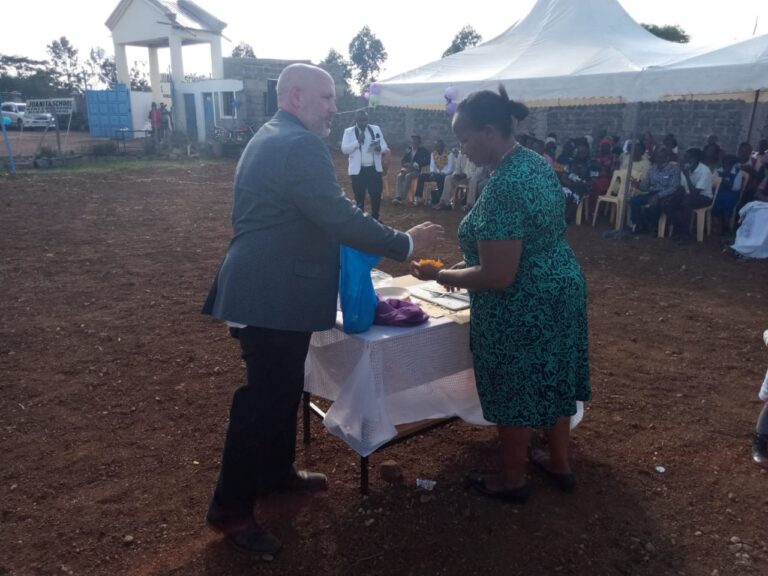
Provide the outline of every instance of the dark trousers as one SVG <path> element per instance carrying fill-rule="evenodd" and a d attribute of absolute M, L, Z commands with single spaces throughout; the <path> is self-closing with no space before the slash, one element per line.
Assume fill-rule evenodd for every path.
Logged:
<path fill-rule="evenodd" d="M 630 217 L 633 224 L 640 230 L 646 231 L 656 229 L 661 211 L 659 202 L 655 201 L 656 193 L 648 193 L 635 196 L 629 200 Z"/>
<path fill-rule="evenodd" d="M 437 204 L 442 194 L 445 179 L 445 175 L 441 173 L 428 173 L 426 174 L 419 174 L 417 186 L 415 193 L 415 198 L 421 198 L 423 195 L 424 186 L 426 182 L 437 182 L 437 188 L 431 192 L 431 204 Z"/>
<path fill-rule="evenodd" d="M 683 192 L 677 192 L 671 196 L 666 206 L 664 206 L 664 211 L 670 217 L 673 228 L 673 234 L 678 237 L 686 237 L 690 236 L 690 232 L 691 218 L 693 210 L 706 207 L 712 203 L 712 199 L 699 193 L 686 194 Z"/>
<path fill-rule="evenodd" d="M 640 194 L 629 200 L 630 218 L 638 230 L 655 232 L 658 227 L 658 222 L 662 212 L 669 213 L 669 207 L 673 201 L 674 194 L 660 199 L 658 198 L 656 193 Z"/>
<path fill-rule="evenodd" d="M 351 176 L 352 187 L 357 206 L 364 211 L 366 190 L 371 197 L 371 214 L 375 219 L 379 219 L 379 215 L 383 186 L 382 174 L 376 170 L 375 166 L 362 166 L 359 174 Z"/>
<path fill-rule="evenodd" d="M 304 384 L 304 365 L 312 332 L 296 332 L 254 327 L 247 327 L 242 329 L 232 329 L 233 336 L 238 337 L 247 369 L 247 383 L 234 391 L 220 472 L 214 496 L 215 503 L 232 518 L 250 516 L 255 499 L 265 496 L 280 485 L 292 473 L 295 454 L 297 415 Z"/>

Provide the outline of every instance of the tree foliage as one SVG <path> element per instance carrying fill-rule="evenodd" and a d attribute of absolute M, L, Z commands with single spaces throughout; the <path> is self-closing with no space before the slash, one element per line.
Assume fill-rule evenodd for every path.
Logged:
<path fill-rule="evenodd" d="M 97 48 L 95 55 L 92 49 L 91 58 L 96 58 L 98 63 L 98 75 L 99 81 L 109 89 L 114 89 L 117 84 L 117 69 L 114 57 L 104 55 L 102 50 Z"/>
<path fill-rule="evenodd" d="M 338 52 L 335 49 L 331 48 L 326 58 L 317 65 L 327 71 L 334 79 L 336 85 L 343 86 L 345 91 L 349 91 L 349 83 L 352 77 L 352 64 L 348 61 Z"/>
<path fill-rule="evenodd" d="M 246 42 L 242 41 L 233 48 L 232 53 L 232 57 L 246 58 L 250 58 L 254 59 L 256 58 L 254 50 L 252 46 Z"/>
<path fill-rule="evenodd" d="M 376 80 L 376 75 L 381 71 L 381 66 L 388 56 L 381 41 L 372 33 L 372 32 L 366 24 L 352 40 L 349 45 L 349 49 L 350 59 L 355 69 L 354 76 L 356 81 L 361 89 L 368 85 Z"/>
<path fill-rule="evenodd" d="M 474 30 L 473 26 L 466 25 L 457 33 L 448 49 L 443 53 L 442 57 L 446 57 L 452 54 L 460 52 L 469 47 L 473 47 L 482 41 L 482 36 Z"/>
<path fill-rule="evenodd" d="M 116 65 L 114 58 L 107 56 L 105 50 L 97 46 L 89 51 L 89 58 L 83 63 L 82 68 L 83 83 L 87 89 L 107 88 L 110 89 L 114 88 L 117 83 Z"/>
<path fill-rule="evenodd" d="M 56 96 L 55 81 L 49 70 L 50 66 L 47 61 L 35 60 L 21 56 L 0 54 L 0 93 L 18 92 L 25 98 L 29 96 L 44 97 L 51 97 Z"/>
<path fill-rule="evenodd" d="M 142 61 L 134 61 L 133 65 L 130 70 L 130 89 L 134 91 L 140 91 L 147 92 L 151 91 L 151 86 L 149 77 L 146 71 L 146 62 Z"/>
<path fill-rule="evenodd" d="M 46 71 L 48 68 L 48 62 L 43 60 L 34 60 L 23 56 L 7 55 L 0 54 L 0 75 L 4 75 L 20 77 L 28 77 L 40 71 Z"/>
<path fill-rule="evenodd" d="M 690 40 L 690 36 L 678 25 L 666 25 L 660 26 L 653 24 L 648 24 L 644 23 L 640 25 L 651 33 L 660 38 L 671 42 L 682 43 L 688 43 Z"/>
<path fill-rule="evenodd" d="M 78 51 L 69 41 L 64 35 L 54 41 L 47 46 L 47 51 L 50 56 L 51 73 L 55 80 L 56 87 L 68 92 L 82 92 L 83 88 L 83 78 L 78 57 Z"/>
<path fill-rule="evenodd" d="M 79 93 L 87 89 L 114 88 L 117 82 L 115 60 L 99 47 L 92 48 L 87 59 L 80 64 L 78 57 L 78 51 L 64 36 L 47 45 L 51 60 L 36 60 L 21 56 L 0 54 L 0 92 L 20 92 L 24 98 L 47 98 L 68 96 L 73 92 Z M 132 73 L 135 79 L 132 89 L 143 89 L 149 85 L 146 75 L 137 62 Z"/>

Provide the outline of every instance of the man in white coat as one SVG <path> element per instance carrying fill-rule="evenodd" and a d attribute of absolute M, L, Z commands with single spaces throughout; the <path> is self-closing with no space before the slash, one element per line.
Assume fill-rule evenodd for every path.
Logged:
<path fill-rule="evenodd" d="M 356 124 L 344 130 L 341 147 L 342 152 L 348 155 L 348 172 L 351 178 L 353 192 L 357 206 L 364 211 L 366 191 L 371 196 L 371 216 L 378 221 L 383 187 L 382 172 L 383 174 L 382 155 L 389 153 L 389 149 L 379 127 L 368 123 L 368 113 L 364 110 L 359 110 L 356 116 Z"/>

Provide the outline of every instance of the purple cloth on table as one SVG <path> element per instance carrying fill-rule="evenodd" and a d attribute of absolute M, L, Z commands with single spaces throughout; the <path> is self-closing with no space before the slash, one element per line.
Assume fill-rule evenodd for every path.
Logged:
<path fill-rule="evenodd" d="M 410 326 L 421 324 L 427 321 L 430 317 L 417 304 L 393 298 L 383 299 L 379 298 L 373 323 L 377 325 Z"/>

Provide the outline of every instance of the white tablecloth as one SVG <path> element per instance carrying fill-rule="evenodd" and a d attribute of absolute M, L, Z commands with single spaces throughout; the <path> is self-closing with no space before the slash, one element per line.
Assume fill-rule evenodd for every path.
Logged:
<path fill-rule="evenodd" d="M 373 326 L 364 333 L 351 335 L 343 332 L 341 312 L 337 312 L 336 328 L 313 334 L 305 367 L 305 391 L 334 402 L 323 420 L 326 428 L 344 441 L 362 456 L 367 456 L 397 435 L 395 426 L 430 419 L 458 417 L 472 424 L 491 425 L 483 418 L 474 379 L 473 363 L 469 347 L 469 322 L 453 322 L 450 317 L 430 318 L 427 323 L 414 327 Z M 583 402 L 577 402 L 577 414 L 571 418 L 571 428 L 577 426 L 583 416 Z M 393 284 L 406 287 L 419 281 L 409 276 L 394 279 Z"/>
<path fill-rule="evenodd" d="M 343 440 L 362 456 L 367 456 L 397 435 L 396 425 L 424 420 L 457 416 L 470 423 L 490 424 L 483 419 L 475 385 L 469 343 L 469 325 L 456 323 L 447 318 L 432 318 L 425 324 L 413 327 L 374 326 L 364 334 L 346 335 L 341 329 L 341 313 L 338 313 L 336 328 L 313 334 L 306 365 L 305 391 L 334 402 L 323 420 L 329 431 Z"/>

